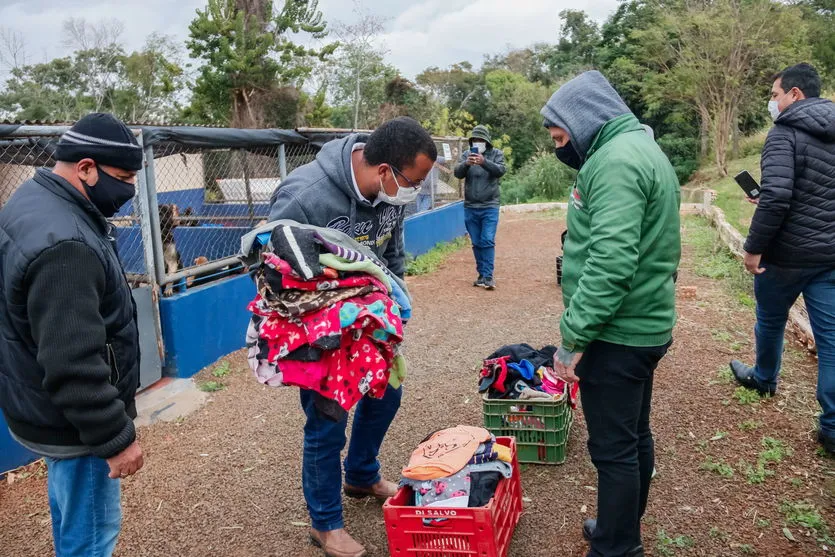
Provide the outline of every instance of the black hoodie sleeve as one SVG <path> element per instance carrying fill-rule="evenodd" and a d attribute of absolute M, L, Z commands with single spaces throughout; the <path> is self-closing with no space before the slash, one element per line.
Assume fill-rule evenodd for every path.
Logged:
<path fill-rule="evenodd" d="M 99 309 L 106 290 L 105 270 L 101 261 L 88 245 L 76 241 L 65 241 L 46 250 L 31 263 L 26 274 L 28 312 L 32 336 L 37 347 L 37 361 L 45 372 L 43 384 L 52 401 L 78 431 L 82 442 L 97 457 L 108 458 L 122 452 L 135 440 L 135 429 L 115 386 L 110 383 L 111 369 L 104 356 L 107 338 L 104 321 Z"/>
<path fill-rule="evenodd" d="M 793 193 L 795 178 L 795 137 L 793 131 L 787 127 L 778 125 L 771 130 L 764 145 L 761 162 L 762 178 L 760 199 L 752 221 L 744 248 L 747 253 L 758 255 L 765 253 L 782 226 L 789 212 Z"/>
<path fill-rule="evenodd" d="M 483 167 L 489 174 L 495 178 L 501 178 L 506 172 L 505 158 L 503 153 L 500 149 L 492 148 L 493 153 L 491 155 L 494 160 L 490 160 L 485 157 Z"/>

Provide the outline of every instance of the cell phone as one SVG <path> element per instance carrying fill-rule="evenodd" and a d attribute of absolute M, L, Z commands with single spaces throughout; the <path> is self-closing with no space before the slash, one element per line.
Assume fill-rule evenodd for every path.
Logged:
<path fill-rule="evenodd" d="M 760 193 L 760 186 L 750 173 L 744 169 L 743 171 L 734 176 L 734 179 L 750 199 L 755 199 L 759 197 Z"/>
<path fill-rule="evenodd" d="M 478 148 L 476 147 L 471 147 L 470 150 L 470 154 L 474 154 L 475 155 L 479 154 L 478 152 Z"/>

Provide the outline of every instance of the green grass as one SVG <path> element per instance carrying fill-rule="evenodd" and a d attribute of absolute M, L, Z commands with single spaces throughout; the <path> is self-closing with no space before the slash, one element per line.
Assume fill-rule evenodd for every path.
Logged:
<path fill-rule="evenodd" d="M 222 378 L 228 376 L 231 372 L 231 367 L 229 362 L 224 360 L 224 361 L 220 363 L 216 369 L 212 371 L 212 376 L 216 378 Z"/>
<path fill-rule="evenodd" d="M 684 220 L 685 232 L 682 237 L 684 243 L 692 247 L 694 252 L 694 270 L 697 275 L 716 280 L 722 281 L 739 304 L 750 308 L 754 306 L 753 289 L 753 279 L 744 269 L 742 264 L 719 239 L 718 234 L 706 219 L 696 216 L 686 216 Z M 711 333 L 720 336 L 716 340 L 728 341 L 732 340 L 728 332 L 716 330 Z"/>
<path fill-rule="evenodd" d="M 740 405 L 757 405 L 762 399 L 759 393 L 755 390 L 740 386 L 736 388 L 733 395 L 734 397 Z"/>
<path fill-rule="evenodd" d="M 763 425 L 762 422 L 750 419 L 739 424 L 739 429 L 743 431 L 752 431 L 757 429 Z"/>
<path fill-rule="evenodd" d="M 217 381 L 208 381 L 199 385 L 200 390 L 204 392 L 216 392 L 221 390 L 225 388 L 225 385 Z"/>
<path fill-rule="evenodd" d="M 469 240 L 463 237 L 450 242 L 442 243 L 437 245 L 431 250 L 425 254 L 415 258 L 408 256 L 408 260 L 406 274 L 412 276 L 423 275 L 431 273 L 437 270 L 446 260 L 450 255 L 470 245 Z"/>
<path fill-rule="evenodd" d="M 738 465 L 738 470 L 744 474 L 749 484 L 756 485 L 764 483 L 767 478 L 772 476 L 776 473 L 767 466 L 773 463 L 780 463 L 786 458 L 793 454 L 793 450 L 782 441 L 769 437 L 764 437 L 761 441 L 761 445 L 763 449 L 759 454 L 757 460 L 756 465 L 752 465 L 741 459 Z"/>
<path fill-rule="evenodd" d="M 729 223 L 740 231 L 743 235 L 747 234 L 756 207 L 746 200 L 744 192 L 732 178 L 742 170 L 748 170 L 756 180 L 760 182 L 760 157 L 758 153 L 740 159 L 729 162 L 728 177 L 721 177 L 715 167 L 711 166 L 706 167 L 695 176 L 693 181 L 684 188 L 687 189 L 698 189 L 702 188 L 715 190 L 717 195 L 715 205 L 723 211 Z"/>
<path fill-rule="evenodd" d="M 780 512 L 785 516 L 787 526 L 799 526 L 811 530 L 819 542 L 832 545 L 835 541 L 831 540 L 829 527 L 827 523 L 813 503 L 806 501 L 793 502 L 785 501 L 781 505 Z"/>
<path fill-rule="evenodd" d="M 732 372 L 729 367 L 724 363 L 717 372 L 716 375 L 717 377 L 709 382 L 709 385 L 726 384 L 733 384 L 735 380 Z"/>
<path fill-rule="evenodd" d="M 714 462 L 711 457 L 707 457 L 705 461 L 700 465 L 700 469 L 703 470 L 713 472 L 724 478 L 730 478 L 734 476 L 734 471 L 732 467 L 723 461 L 721 460 Z"/>
<path fill-rule="evenodd" d="M 659 554 L 662 557 L 675 557 L 676 553 L 676 549 L 686 549 L 694 546 L 694 542 L 690 537 L 682 535 L 671 537 L 662 529 L 658 530 L 656 546 Z"/>

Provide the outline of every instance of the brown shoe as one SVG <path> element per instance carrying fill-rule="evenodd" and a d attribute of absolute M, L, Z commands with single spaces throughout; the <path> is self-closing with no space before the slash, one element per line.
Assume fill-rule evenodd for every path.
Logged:
<path fill-rule="evenodd" d="M 309 533 L 310 537 L 310 541 L 313 545 L 322 549 L 327 557 L 365 557 L 367 553 L 366 549 L 352 538 L 344 528 L 326 532 L 320 532 L 311 528 Z"/>
<path fill-rule="evenodd" d="M 370 487 L 362 488 L 345 484 L 343 490 L 345 495 L 352 498 L 360 498 L 373 497 L 383 502 L 397 494 L 398 489 L 397 484 L 386 480 L 381 480 Z"/>

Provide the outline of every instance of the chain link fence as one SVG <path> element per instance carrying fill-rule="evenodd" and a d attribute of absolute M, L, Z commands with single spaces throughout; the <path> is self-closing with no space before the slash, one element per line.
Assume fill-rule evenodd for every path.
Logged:
<path fill-rule="evenodd" d="M 244 270 L 237 259 L 241 236 L 268 219 L 270 198 L 285 176 L 300 166 L 312 162 L 324 142 L 351 133 L 346 130 L 319 130 L 307 134 L 281 130 L 292 142 L 281 143 L 274 138 L 262 145 L 255 141 L 239 146 L 224 147 L 224 142 L 236 143 L 225 136 L 239 132 L 245 134 L 252 130 L 198 129 L 202 141 L 171 138 L 149 141 L 145 148 L 146 168 L 138 178 L 147 185 L 147 198 L 136 197 L 110 219 L 119 254 L 129 278 L 134 284 L 157 283 L 163 286 L 163 295 L 169 295 Z M 52 167 L 55 142 L 66 127 L 42 128 L 41 136 L 23 128 L 5 137 L 0 129 L 0 206 L 4 205 L 20 184 L 33 176 L 39 167 Z M 462 199 L 462 184 L 453 176 L 453 168 L 465 142 L 459 138 L 435 138 L 439 158 L 417 200 L 405 208 L 408 216 Z M 140 218 L 144 206 L 147 213 L 147 219 Z"/>
<path fill-rule="evenodd" d="M 66 128 L 52 127 L 35 132 L 26 131 L 4 136 L 0 135 L 0 207 L 4 206 L 18 188 L 25 182 L 33 178 L 39 168 L 52 168 L 55 163 L 53 156 L 56 141 Z M 112 226 L 110 231 L 111 237 L 115 239 L 128 279 L 132 286 L 149 283 L 144 256 L 145 252 L 142 234 L 139 229 L 140 216 L 136 209 L 140 206 L 134 201 L 127 205 L 109 221 Z M 48 219 L 50 215 L 43 215 L 44 220 Z"/>

